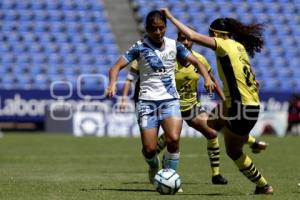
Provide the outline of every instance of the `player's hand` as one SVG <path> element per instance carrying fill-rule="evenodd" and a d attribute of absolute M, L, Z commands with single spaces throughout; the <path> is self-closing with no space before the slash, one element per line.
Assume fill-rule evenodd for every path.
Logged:
<path fill-rule="evenodd" d="M 162 14 L 166 16 L 168 18 L 172 16 L 172 15 L 168 8 L 161 8 L 160 10 Z"/>
<path fill-rule="evenodd" d="M 214 82 L 210 79 L 206 79 L 208 80 L 205 80 L 204 86 L 210 96 L 214 95 L 213 94 L 213 90 L 214 91 L 216 86 Z"/>
<path fill-rule="evenodd" d="M 110 98 L 113 97 L 116 93 L 116 88 L 115 84 L 111 84 L 107 87 L 106 92 L 106 96 Z"/>

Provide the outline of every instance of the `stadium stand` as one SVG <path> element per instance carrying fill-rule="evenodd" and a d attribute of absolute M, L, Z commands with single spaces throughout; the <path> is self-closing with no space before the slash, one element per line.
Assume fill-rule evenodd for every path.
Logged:
<path fill-rule="evenodd" d="M 22 1 L 14 0 L 3 0 L 0 3 L 0 65 L 1 72 L 6 75 L 0 78 L 0 89 L 49 89 L 52 81 L 70 81 L 76 88 L 76 79 L 80 74 L 91 73 L 107 73 L 107 69 L 112 63 L 113 59 L 119 55 L 119 50 L 106 15 L 102 0 L 26 0 Z M 91 89 L 96 86 L 89 83 L 92 81 L 83 81 L 87 83 L 82 86 L 86 89 Z"/>
<path fill-rule="evenodd" d="M 80 74 L 93 73 L 107 74 L 108 68 L 120 53 L 118 46 L 104 7 L 102 0 L 42 0 L 38 1 L 30 0 L 19 1 L 15 0 L 2 0 L 0 4 L 0 71 L 6 76 L 0 77 L 0 89 L 48 89 L 52 81 L 70 81 L 76 88 L 76 79 Z M 133 10 L 138 18 L 141 33 L 144 26 L 144 18 L 149 11 L 163 7 L 169 7 L 177 17 L 186 23 L 194 27 L 199 31 L 205 33 L 208 25 L 214 18 L 223 16 L 236 17 L 245 22 L 257 21 L 266 24 L 265 36 L 266 40 L 266 48 L 251 61 L 254 66 L 257 78 L 261 83 L 262 91 L 284 91 L 295 90 L 300 91 L 299 71 L 300 57 L 300 44 L 297 39 L 300 34 L 300 2 L 296 0 L 249 0 L 245 1 L 233 0 L 203 1 L 195 0 L 131 0 Z M 213 52 L 195 44 L 195 49 L 204 55 L 215 67 L 215 60 Z M 167 36 L 176 38 L 177 30 L 169 22 Z M 87 81 L 87 89 L 94 86 Z"/>
<path fill-rule="evenodd" d="M 300 19 L 299 15 L 300 9 L 300 2 L 296 0 L 249 0 L 245 1 L 233 0 L 220 0 L 216 1 L 202 0 L 154 0 L 150 2 L 146 0 L 132 0 L 132 4 L 141 24 L 140 27 L 143 27 L 144 19 L 147 13 L 151 10 L 163 7 L 167 7 L 182 21 L 193 27 L 198 31 L 203 33 L 207 33 L 207 28 L 211 21 L 218 17 L 234 17 L 246 23 L 255 22 L 265 23 L 266 27 L 265 32 L 266 44 L 265 49 L 252 60 L 252 64 L 255 70 L 257 78 L 260 82 L 262 91 L 300 91 L 299 71 L 300 59 L 300 44 L 297 40 L 300 34 Z M 215 59 L 212 51 L 200 47 L 196 45 L 194 48 L 206 56 L 211 63 L 215 66 Z M 177 31 L 169 22 L 168 27 L 167 36 L 175 38 Z"/>

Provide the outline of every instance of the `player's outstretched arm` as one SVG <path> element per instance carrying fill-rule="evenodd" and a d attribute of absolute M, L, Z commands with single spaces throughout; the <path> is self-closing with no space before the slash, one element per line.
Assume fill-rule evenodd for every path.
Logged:
<path fill-rule="evenodd" d="M 218 95 L 222 101 L 225 101 L 225 96 L 223 92 L 221 87 L 220 86 L 218 82 L 214 76 L 212 71 L 210 71 L 209 74 L 212 80 L 215 84 L 215 90 Z"/>
<path fill-rule="evenodd" d="M 127 103 L 129 91 L 131 87 L 133 81 L 128 79 L 126 79 L 123 89 L 122 94 L 121 102 L 120 106 L 120 110 L 121 112 L 125 111 Z"/>
<path fill-rule="evenodd" d="M 116 91 L 116 84 L 118 77 L 119 71 L 125 67 L 128 63 L 123 57 L 120 57 L 112 67 L 110 68 L 109 73 L 109 82 L 108 86 L 106 90 L 106 95 L 111 98 L 111 97 L 115 95 Z"/>
<path fill-rule="evenodd" d="M 187 26 L 185 25 L 172 15 L 168 8 L 161 8 L 160 10 L 177 28 L 193 41 L 203 46 L 210 48 L 214 50 L 216 49 L 216 44 L 214 39 L 215 38 L 204 35 L 193 30 Z"/>
<path fill-rule="evenodd" d="M 188 61 L 196 67 L 198 67 L 197 68 L 202 76 L 204 77 L 204 86 L 208 93 L 211 95 L 215 88 L 215 84 L 212 80 L 204 64 L 197 59 L 193 54 L 190 54 L 187 59 L 188 59 Z"/>

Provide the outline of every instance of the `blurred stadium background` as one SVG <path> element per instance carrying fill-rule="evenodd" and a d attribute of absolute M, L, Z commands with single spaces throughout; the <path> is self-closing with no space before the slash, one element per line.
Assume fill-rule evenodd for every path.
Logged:
<path fill-rule="evenodd" d="M 298 134 L 299 113 L 300 73 L 300 43 L 297 39 L 300 35 L 300 1 L 296 0 L 180 0 L 25 0 L 0 0 L 0 93 L 1 97 L 0 118 L 0 128 L 4 131 L 34 131 L 54 133 L 69 133 L 78 136 L 88 135 L 107 136 L 139 136 L 134 111 L 130 110 L 126 113 L 118 113 L 115 109 L 118 98 L 111 100 L 105 99 L 104 90 L 108 81 L 107 76 L 109 68 L 121 53 L 142 37 L 143 33 L 145 15 L 151 10 L 167 6 L 176 16 L 187 24 L 196 28 L 199 32 L 206 33 L 210 22 L 217 17 L 234 17 L 246 23 L 255 22 L 265 23 L 265 34 L 266 44 L 265 49 L 252 60 L 252 65 L 261 86 L 261 97 L 264 106 L 260 121 L 254 129 L 252 134 L 274 133 L 280 136 L 285 136 L 288 124 L 288 119 L 295 124 L 289 131 Z M 194 49 L 205 55 L 215 70 L 215 60 L 213 52 L 195 45 Z M 175 39 L 177 31 L 169 22 L 167 36 Z M 195 132 L 184 126 L 183 136 L 196 136 Z M 203 99 L 209 107 L 215 101 L 207 98 L 204 92 Z M 120 90 L 126 74 L 125 69 L 120 75 Z M 202 86 L 198 89 L 203 93 Z"/>

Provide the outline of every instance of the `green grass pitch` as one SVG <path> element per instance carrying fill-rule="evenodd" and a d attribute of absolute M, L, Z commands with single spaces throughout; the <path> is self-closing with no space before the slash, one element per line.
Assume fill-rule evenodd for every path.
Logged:
<path fill-rule="evenodd" d="M 225 154 L 222 136 L 220 138 L 222 152 L 221 157 L 221 172 L 229 181 L 228 186 L 215 186 L 211 184 L 210 170 L 206 150 L 206 141 L 201 138 L 181 138 L 181 158 L 178 172 L 181 176 L 184 193 L 179 193 L 174 196 L 160 196 L 148 182 L 146 165 L 141 154 L 141 144 L 139 138 L 105 138 L 89 137 L 77 138 L 67 135 L 33 134 L 8 134 L 3 135 L 0 139 L 0 200 L 80 200 L 90 200 L 94 199 L 101 200 L 180 199 L 195 199 L 206 200 L 225 199 L 232 200 L 239 199 L 244 200 L 253 199 L 294 200 L 300 199 L 300 189 L 297 185 L 300 181 L 300 137 L 293 136 L 282 138 L 268 136 L 261 138 L 270 143 L 269 148 L 260 154 L 252 154 L 247 146 L 245 150 L 251 157 L 258 168 L 274 188 L 275 192 L 274 196 L 251 196 L 255 186 L 244 177 L 237 169 L 233 163 Z"/>

